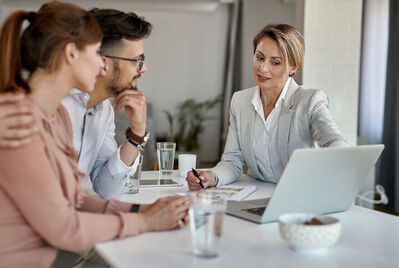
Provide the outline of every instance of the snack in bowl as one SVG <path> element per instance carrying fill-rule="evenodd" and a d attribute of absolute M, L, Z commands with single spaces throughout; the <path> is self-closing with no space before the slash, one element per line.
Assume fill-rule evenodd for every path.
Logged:
<path fill-rule="evenodd" d="M 341 222 L 336 218 L 325 215 L 315 216 L 314 214 L 306 213 L 290 213 L 279 216 L 279 227 L 280 233 L 283 238 L 290 246 L 294 250 L 300 252 L 310 252 L 323 251 L 336 243 L 340 235 L 341 229 Z"/>
<path fill-rule="evenodd" d="M 316 217 L 314 217 L 310 220 L 308 220 L 304 222 L 304 225 L 324 225 L 324 224 L 321 220 Z"/>

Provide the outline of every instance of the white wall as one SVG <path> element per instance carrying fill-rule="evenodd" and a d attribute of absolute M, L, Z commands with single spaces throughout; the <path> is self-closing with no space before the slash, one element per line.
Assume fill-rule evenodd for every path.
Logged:
<path fill-rule="evenodd" d="M 354 145 L 356 144 L 357 130 L 358 96 L 361 37 L 362 9 L 362 0 L 305 0 L 305 7 L 304 36 L 306 45 L 306 49 L 303 72 L 303 84 L 308 87 L 317 88 L 325 90 L 330 99 L 330 110 L 335 121 L 345 137 Z"/>

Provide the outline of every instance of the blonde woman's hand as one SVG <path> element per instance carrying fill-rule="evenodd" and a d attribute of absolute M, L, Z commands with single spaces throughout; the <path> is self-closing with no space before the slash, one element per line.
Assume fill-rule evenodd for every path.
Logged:
<path fill-rule="evenodd" d="M 205 189 L 206 188 L 213 186 L 216 182 L 215 174 L 211 171 L 198 171 L 199 178 L 195 177 L 192 171 L 189 171 L 187 174 L 186 180 L 188 184 L 189 190 L 192 191 L 201 190 L 202 188 L 200 184 L 200 179 L 203 185 Z"/>

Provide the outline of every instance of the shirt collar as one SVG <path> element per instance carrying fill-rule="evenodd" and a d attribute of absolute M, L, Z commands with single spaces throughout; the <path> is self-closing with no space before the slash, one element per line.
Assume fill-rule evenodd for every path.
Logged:
<path fill-rule="evenodd" d="M 255 91 L 254 95 L 251 102 L 256 110 L 258 111 L 262 111 L 263 109 L 263 107 L 260 95 L 260 90 L 258 86 Z M 288 89 L 290 83 L 292 79 L 293 78 L 289 77 L 286 82 L 281 93 L 280 94 L 278 99 L 275 104 L 275 107 L 278 107 L 283 100 L 285 99 Z"/>
<path fill-rule="evenodd" d="M 276 107 L 285 99 L 288 89 L 290 83 L 292 79 L 290 76 L 287 80 L 281 93 L 278 100 L 277 101 L 275 107 Z"/>
<path fill-rule="evenodd" d="M 103 102 L 101 102 L 92 107 L 87 109 L 87 104 L 90 98 L 90 96 L 88 93 L 80 91 L 79 89 L 73 88 L 72 90 L 71 88 L 69 95 L 77 100 L 89 111 L 93 113 L 102 110 L 103 106 Z"/>

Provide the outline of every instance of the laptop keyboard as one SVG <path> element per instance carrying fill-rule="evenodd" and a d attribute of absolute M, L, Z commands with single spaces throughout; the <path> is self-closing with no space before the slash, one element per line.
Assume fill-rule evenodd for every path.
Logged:
<path fill-rule="evenodd" d="M 260 207 L 256 208 L 252 208 L 246 209 L 242 209 L 242 211 L 244 211 L 257 215 L 262 216 L 266 208 L 267 207 Z"/>

